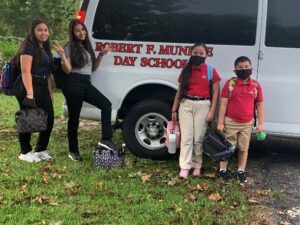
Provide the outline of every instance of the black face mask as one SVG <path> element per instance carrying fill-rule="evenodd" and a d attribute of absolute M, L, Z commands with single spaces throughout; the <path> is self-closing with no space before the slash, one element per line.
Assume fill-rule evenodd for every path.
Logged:
<path fill-rule="evenodd" d="M 244 69 L 240 70 L 237 70 L 235 71 L 238 78 L 242 80 L 245 80 L 249 78 L 252 73 L 252 70 L 250 69 Z"/>
<path fill-rule="evenodd" d="M 205 62 L 205 57 L 200 56 L 196 55 L 197 56 L 191 56 L 190 59 L 191 64 L 195 66 L 198 66 Z"/>

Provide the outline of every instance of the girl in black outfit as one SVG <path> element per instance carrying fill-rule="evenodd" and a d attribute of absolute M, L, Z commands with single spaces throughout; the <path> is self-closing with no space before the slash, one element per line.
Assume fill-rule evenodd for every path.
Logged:
<path fill-rule="evenodd" d="M 35 152 L 32 152 L 32 147 L 30 143 L 31 133 L 20 133 L 19 138 L 21 153 L 18 158 L 28 162 L 38 162 L 42 160 L 48 160 L 52 158 L 47 150 L 47 148 L 54 121 L 54 114 L 52 102 L 52 89 L 50 75 L 51 72 L 52 56 L 50 48 L 49 31 L 47 23 L 42 20 L 33 20 L 30 30 L 24 41 L 22 43 L 17 53 L 16 58 L 21 69 L 21 74 L 15 84 L 14 93 L 19 103 L 21 109 L 28 107 L 38 107 L 43 109 L 48 113 L 47 130 L 39 133 L 39 137 L 35 148 Z"/>
<path fill-rule="evenodd" d="M 89 39 L 86 27 L 80 20 L 71 20 L 69 27 L 69 41 L 64 49 L 59 44 L 52 45 L 60 56 L 61 56 L 62 68 L 68 75 L 65 85 L 62 89 L 65 96 L 69 114 L 68 129 L 69 151 L 70 151 L 69 156 L 72 160 L 77 161 L 81 159 L 79 152 L 77 132 L 78 130 L 80 113 L 83 101 L 87 102 L 95 106 L 101 110 L 102 136 L 101 145 L 111 148 L 115 148 L 115 147 L 111 140 L 112 136 L 111 115 L 111 102 L 91 84 L 90 78 L 92 72 L 98 68 L 104 55 L 109 51 L 105 49 L 96 57 Z"/>

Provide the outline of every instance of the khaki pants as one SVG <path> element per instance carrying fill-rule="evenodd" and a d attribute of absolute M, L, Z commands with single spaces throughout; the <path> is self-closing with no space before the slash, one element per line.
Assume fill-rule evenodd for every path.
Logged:
<path fill-rule="evenodd" d="M 249 146 L 251 138 L 251 134 L 253 123 L 253 121 L 252 121 L 248 123 L 239 123 L 228 117 L 225 117 L 224 126 L 225 124 L 225 130 L 224 134 L 227 140 L 232 144 L 236 146 L 239 150 L 240 151 L 248 151 Z"/>
<path fill-rule="evenodd" d="M 180 103 L 179 112 L 179 118 L 181 134 L 181 140 L 180 153 L 179 164 L 181 169 L 201 168 L 202 164 L 202 152 L 203 154 L 202 146 L 202 142 L 205 135 L 206 130 L 207 126 L 206 117 L 209 111 L 210 107 L 210 100 L 199 101 L 195 101 L 184 99 L 184 101 Z"/>

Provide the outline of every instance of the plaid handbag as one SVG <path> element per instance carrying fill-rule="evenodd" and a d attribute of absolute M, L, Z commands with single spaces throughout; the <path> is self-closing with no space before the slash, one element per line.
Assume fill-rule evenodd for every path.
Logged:
<path fill-rule="evenodd" d="M 124 166 L 125 152 L 125 144 L 124 146 L 123 144 L 121 149 L 112 149 L 106 148 L 98 144 L 94 151 L 94 163 L 95 167 L 100 167 L 105 169 L 109 169 L 115 167 L 120 167 Z"/>
<path fill-rule="evenodd" d="M 47 112 L 40 108 L 28 108 L 26 109 L 22 109 L 15 113 L 15 117 L 17 132 L 20 133 L 31 133 L 45 131 L 47 128 L 47 120 L 48 116 Z"/>

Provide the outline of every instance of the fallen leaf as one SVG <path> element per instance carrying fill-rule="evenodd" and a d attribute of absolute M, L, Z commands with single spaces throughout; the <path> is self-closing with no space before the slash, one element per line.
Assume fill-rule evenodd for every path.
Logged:
<path fill-rule="evenodd" d="M 196 223 L 193 219 L 192 221 L 192 225 L 198 225 L 197 222 Z"/>
<path fill-rule="evenodd" d="M 204 177 L 213 178 L 217 177 L 216 176 L 216 173 L 214 172 L 207 172 L 203 174 Z"/>
<path fill-rule="evenodd" d="M 74 195 L 78 194 L 82 187 L 80 184 L 76 184 L 75 182 L 67 182 L 69 183 L 65 183 L 64 188 L 65 186 L 64 191 L 66 195 Z"/>
<path fill-rule="evenodd" d="M 196 200 L 196 196 L 194 194 L 190 193 L 189 193 L 185 195 L 184 198 L 184 202 L 195 201 Z"/>
<path fill-rule="evenodd" d="M 256 196 L 269 196 L 270 194 L 270 190 L 256 190 L 256 194 L 255 192 Z"/>
<path fill-rule="evenodd" d="M 104 190 L 108 189 L 107 188 L 107 187 L 106 183 L 102 182 L 97 182 L 96 185 L 97 189 Z"/>
<path fill-rule="evenodd" d="M 46 164 L 46 165 L 40 168 L 40 172 L 43 173 L 44 173 L 50 170 L 51 168 L 51 164 Z"/>
<path fill-rule="evenodd" d="M 258 200 L 252 199 L 247 200 L 250 202 L 248 203 L 254 204 L 258 204 L 260 202 L 256 201 Z"/>
<path fill-rule="evenodd" d="M 49 179 L 49 176 L 48 176 L 44 174 L 40 175 L 42 176 L 42 179 L 44 183 L 48 183 Z"/>
<path fill-rule="evenodd" d="M 284 222 L 280 222 L 280 225 L 291 225 L 289 222 L 285 221 Z"/>
<path fill-rule="evenodd" d="M 138 176 L 137 173 L 131 173 L 127 176 L 130 178 L 134 178 Z"/>
<path fill-rule="evenodd" d="M 62 225 L 64 223 L 61 221 L 57 221 L 55 222 L 50 222 L 50 224 L 48 225 Z"/>
<path fill-rule="evenodd" d="M 210 200 L 213 201 L 219 201 L 221 199 L 221 195 L 220 197 L 219 193 L 214 193 L 216 194 L 211 194 L 209 197 Z"/>
<path fill-rule="evenodd" d="M 285 212 L 281 211 L 278 211 L 276 212 L 280 215 L 285 215 Z"/>
<path fill-rule="evenodd" d="M 202 192 L 208 190 L 210 187 L 210 185 L 206 183 L 202 184 L 197 184 L 197 186 L 196 187 L 192 187 L 191 190 L 192 191 Z"/>
<path fill-rule="evenodd" d="M 53 198 L 46 196 L 42 195 L 39 195 L 35 196 L 29 197 L 31 202 L 33 203 L 46 204 L 54 206 L 58 206 L 59 205 Z"/>
<path fill-rule="evenodd" d="M 175 206 L 175 212 L 181 214 L 182 209 L 180 208 L 176 205 Z"/>
<path fill-rule="evenodd" d="M 62 173 L 61 175 L 60 173 L 56 171 L 57 172 L 52 173 L 51 176 L 52 178 L 56 178 L 60 179 L 62 177 Z"/>
<path fill-rule="evenodd" d="M 144 183 L 150 180 L 151 176 L 152 175 L 145 175 L 141 176 L 141 179 L 143 183 Z"/>
<path fill-rule="evenodd" d="M 20 189 L 20 194 L 24 194 L 23 195 L 27 192 L 27 183 L 26 183 L 22 185 Z"/>

